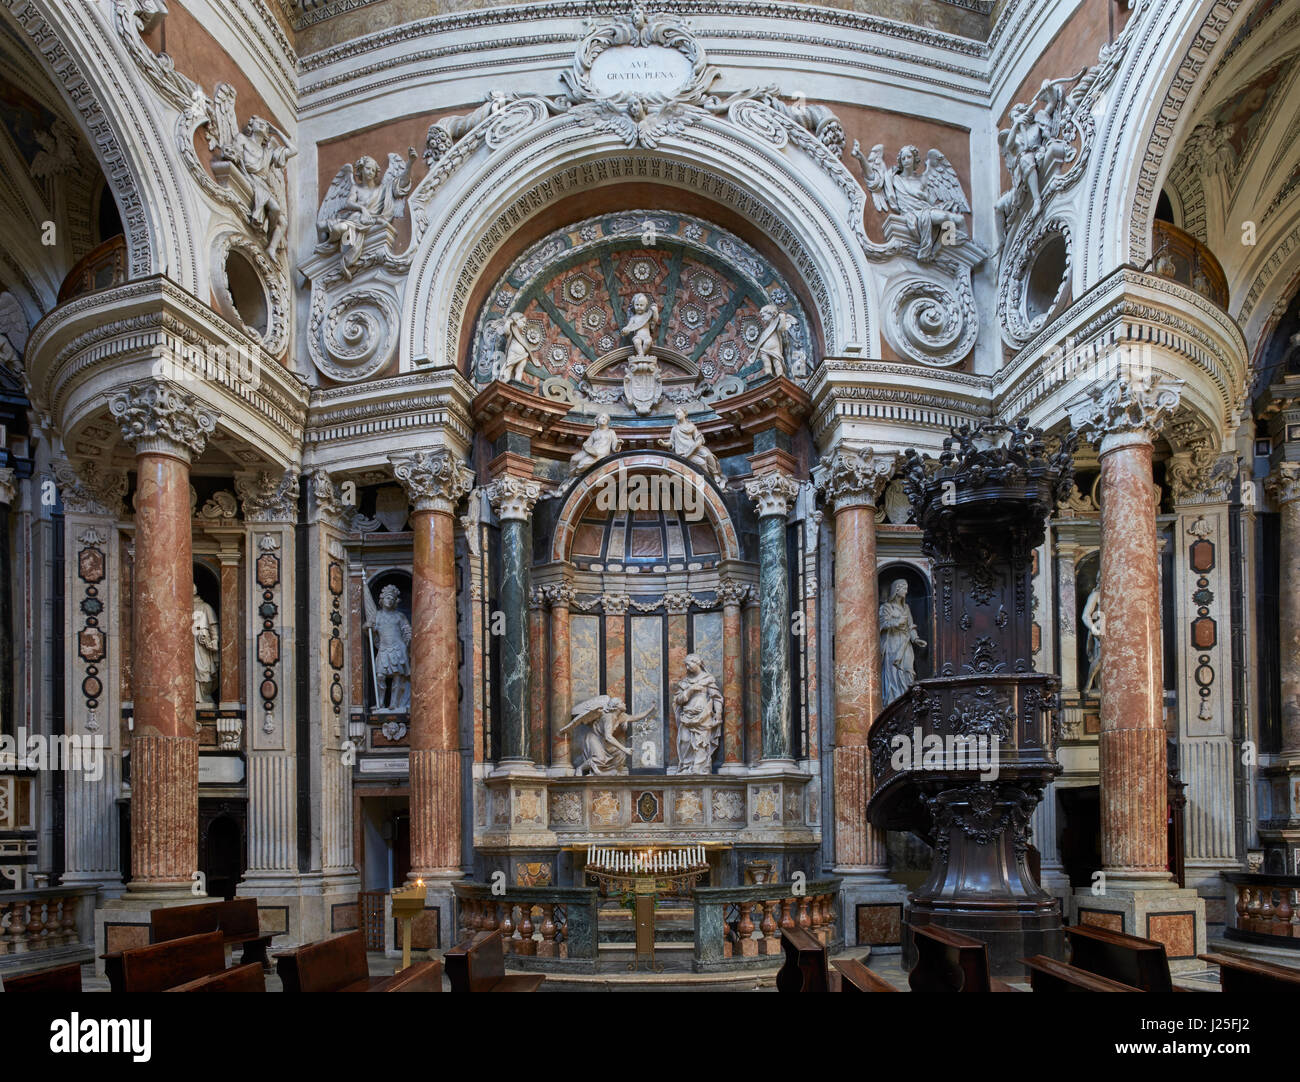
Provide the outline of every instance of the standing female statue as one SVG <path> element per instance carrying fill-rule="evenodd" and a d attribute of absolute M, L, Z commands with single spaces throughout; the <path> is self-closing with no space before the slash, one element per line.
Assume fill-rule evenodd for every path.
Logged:
<path fill-rule="evenodd" d="M 924 649 L 928 643 L 919 637 L 910 607 L 907 603 L 907 582 L 900 578 L 892 583 L 886 601 L 879 606 L 880 643 L 882 662 L 882 704 L 887 705 L 906 692 L 916 680 L 914 647 Z"/>
<path fill-rule="evenodd" d="M 675 691 L 674 702 L 678 731 L 678 774 L 710 774 L 722 724 L 723 698 L 714 676 L 704 669 L 701 657 L 697 654 L 690 654 L 685 659 L 686 674 L 678 683 Z"/>

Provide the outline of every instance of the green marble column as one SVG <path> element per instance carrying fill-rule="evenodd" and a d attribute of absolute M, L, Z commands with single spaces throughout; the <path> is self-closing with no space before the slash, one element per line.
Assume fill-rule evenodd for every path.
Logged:
<path fill-rule="evenodd" d="M 531 512 L 542 488 L 537 482 L 506 476 L 495 481 L 487 488 L 487 494 L 501 524 L 501 580 L 498 599 L 503 616 L 503 631 L 500 644 L 501 711 L 499 721 L 501 737 L 501 764 L 531 762 L 528 715 L 530 678 L 527 631 L 530 570 L 532 561 Z"/>
<path fill-rule="evenodd" d="M 791 625 L 785 529 L 790 503 L 798 493 L 798 483 L 786 474 L 772 471 L 747 483 L 746 492 L 756 502 L 760 519 L 760 571 L 759 575 L 762 760 L 790 760 L 793 755 L 790 704 L 791 675 L 789 666 Z"/>

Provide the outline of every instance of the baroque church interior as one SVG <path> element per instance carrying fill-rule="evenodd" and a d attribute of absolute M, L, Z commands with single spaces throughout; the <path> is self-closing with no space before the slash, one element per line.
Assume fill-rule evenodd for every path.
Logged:
<path fill-rule="evenodd" d="M 1300 971 L 1300 9 L 1296 0 L 918 0 L 427 3 L 397 0 L 0 0 L 0 975 L 8 991 L 49 973 L 85 989 L 154 990 L 188 982 L 312 991 L 322 963 L 381 990 L 576 989 L 657 982 L 713 989 L 1127 989 L 1296 989 Z"/>

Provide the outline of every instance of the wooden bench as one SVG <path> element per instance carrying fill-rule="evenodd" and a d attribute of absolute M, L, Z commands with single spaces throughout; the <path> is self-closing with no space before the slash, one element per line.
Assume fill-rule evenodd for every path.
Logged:
<path fill-rule="evenodd" d="M 52 992 L 61 993 L 82 991 L 81 963 L 72 963 L 35 972 L 6 977 L 3 982 L 3 992 Z"/>
<path fill-rule="evenodd" d="M 887 981 L 867 968 L 863 961 L 847 959 L 832 962 L 832 964 L 839 976 L 839 992 L 894 992 L 900 991 Z"/>
<path fill-rule="evenodd" d="M 1155 941 L 1091 925 L 1077 925 L 1064 928 L 1071 947 L 1071 966 L 1145 992 L 1168 993 L 1174 991 L 1164 944 Z"/>
<path fill-rule="evenodd" d="M 166 990 L 168 992 L 266 992 L 264 967 L 260 962 L 252 962 L 232 967 L 219 973 L 196 979 Z"/>
<path fill-rule="evenodd" d="M 808 932 L 801 928 L 782 929 L 781 940 L 785 960 L 776 978 L 776 985 L 779 992 L 827 992 L 831 990 L 832 983 L 828 969 L 825 945 Z"/>
<path fill-rule="evenodd" d="M 1029 970 L 1031 987 L 1034 993 L 1045 992 L 1139 992 L 1139 989 L 1056 960 L 1041 954 L 1027 959 L 1019 959 Z"/>
<path fill-rule="evenodd" d="M 232 900 L 201 903 L 195 905 L 155 909 L 150 913 L 152 941 L 157 943 L 211 931 L 221 931 L 225 947 L 242 947 L 241 962 L 245 964 L 255 961 L 268 965 L 267 952 L 273 935 L 260 931 L 256 900 L 252 898 L 237 898 Z"/>
<path fill-rule="evenodd" d="M 122 951 L 117 957 L 118 983 L 111 990 L 129 993 L 160 992 L 203 977 L 225 971 L 225 951 L 220 931 L 206 933 Z"/>
<path fill-rule="evenodd" d="M 442 967 L 437 961 L 418 962 L 395 975 L 371 977 L 369 973 L 363 933 L 359 930 L 298 947 L 293 951 L 278 952 L 274 955 L 284 992 L 413 992 L 442 990 Z"/>
<path fill-rule="evenodd" d="M 1202 960 L 1220 967 L 1220 985 L 1223 992 L 1252 994 L 1285 993 L 1295 994 L 1300 991 L 1300 969 L 1263 962 L 1237 955 L 1218 953 L 1211 953 L 1197 956 Z"/>
<path fill-rule="evenodd" d="M 489 931 L 481 931 L 445 952 L 444 965 L 452 992 L 533 992 L 545 981 L 544 975 L 523 974 L 506 976 L 504 964 L 504 946 L 500 929 Z"/>
<path fill-rule="evenodd" d="M 915 992 L 1010 992 L 1015 990 L 1004 982 L 990 977 L 985 943 L 936 925 L 909 926 L 917 949 L 917 961 L 909 975 L 909 987 Z"/>

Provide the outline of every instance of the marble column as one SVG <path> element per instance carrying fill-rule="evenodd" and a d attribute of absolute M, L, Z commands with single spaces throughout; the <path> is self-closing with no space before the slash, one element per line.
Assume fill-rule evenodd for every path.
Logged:
<path fill-rule="evenodd" d="M 1268 492 L 1278 509 L 1280 529 L 1279 649 L 1281 718 L 1281 757 L 1289 762 L 1300 763 L 1300 463 L 1284 463 L 1269 479 Z"/>
<path fill-rule="evenodd" d="M 743 625 L 741 605 L 749 593 L 749 586 L 725 577 L 719 584 L 718 596 L 723 606 L 723 666 L 722 681 L 723 707 L 723 759 L 719 769 L 719 773 L 736 773 L 744 771 L 744 698 L 742 676 Z"/>
<path fill-rule="evenodd" d="M 238 708 L 242 695 L 241 651 L 243 642 L 240 591 L 241 562 L 239 544 L 233 538 L 228 542 L 223 538 L 219 554 L 220 568 L 220 689 L 218 697 L 220 708 L 226 710 Z"/>
<path fill-rule="evenodd" d="M 498 601 L 503 614 L 504 629 L 501 638 L 501 712 L 499 716 L 501 767 L 531 766 L 528 711 L 530 678 L 526 628 L 532 558 L 531 513 L 541 494 L 541 483 L 507 475 L 497 478 L 487 489 L 487 496 L 500 522 L 501 574 Z"/>
<path fill-rule="evenodd" d="M 888 866 L 884 831 L 867 824 L 866 806 L 872 792 L 868 733 L 882 706 L 877 577 L 875 503 L 893 471 L 893 457 L 875 456 L 869 447 L 857 450 L 841 446 L 819 468 L 817 479 L 833 509 L 835 546 L 834 657 L 835 745 L 833 753 L 836 869 L 882 871 Z"/>
<path fill-rule="evenodd" d="M 549 708 L 551 743 L 551 773 L 570 776 L 574 771 L 571 754 L 570 732 L 560 732 L 568 723 L 572 708 L 572 689 L 570 627 L 570 608 L 574 595 L 572 585 L 567 582 L 550 584 L 543 589 L 550 605 L 551 623 L 550 653 L 551 679 Z"/>
<path fill-rule="evenodd" d="M 5 722 L 3 731 L 8 732 L 16 722 L 14 707 L 14 676 L 12 630 L 13 615 L 12 604 L 12 562 L 10 536 L 10 508 L 18 495 L 14 469 L 3 467 L 0 471 L 0 717 Z"/>
<path fill-rule="evenodd" d="M 200 456 L 215 425 L 215 416 L 167 384 L 152 382 L 134 385 L 109 399 L 110 411 L 120 424 L 122 436 L 136 453 L 135 517 L 136 521 L 133 611 L 136 650 L 133 672 L 134 719 L 131 757 L 131 818 L 132 892 L 188 894 L 197 865 L 198 765 L 191 596 L 193 579 L 189 489 L 190 458 Z"/>
<path fill-rule="evenodd" d="M 792 503 L 799 491 L 799 484 L 787 474 L 773 470 L 746 483 L 746 493 L 756 502 L 759 518 L 760 574 L 759 597 L 762 760 L 778 764 L 792 763 L 793 736 L 791 726 L 790 701 L 791 677 L 789 659 L 791 624 L 786 542 L 786 520 Z"/>
<path fill-rule="evenodd" d="M 413 536 L 411 668 L 411 702 L 409 753 L 411 835 L 409 879 L 456 877 L 461 868 L 461 774 L 458 701 L 458 665 L 454 552 L 454 513 L 459 502 L 472 488 L 473 474 L 454 454 L 440 449 L 394 458 L 394 474 L 412 499 L 410 519 Z"/>

